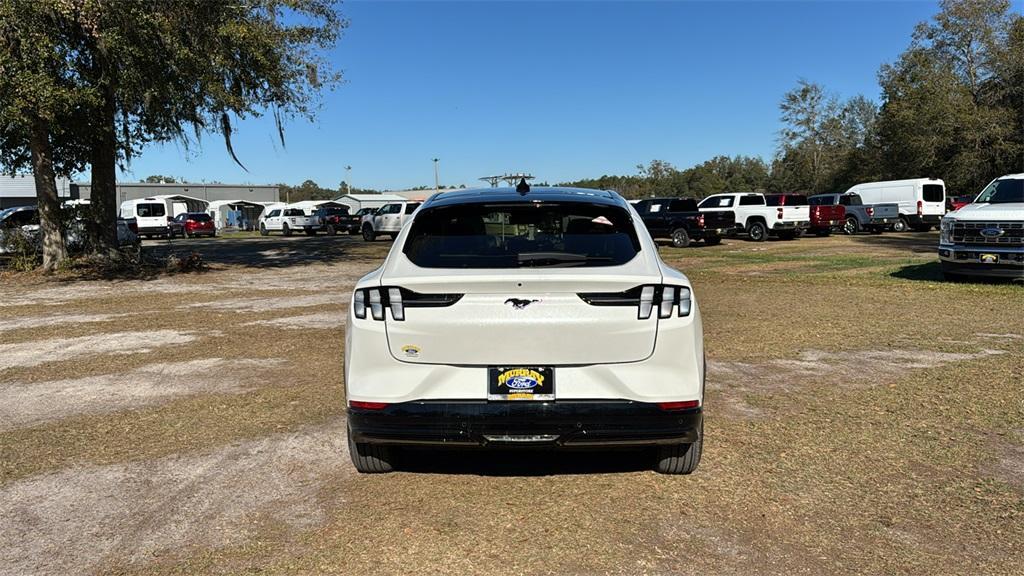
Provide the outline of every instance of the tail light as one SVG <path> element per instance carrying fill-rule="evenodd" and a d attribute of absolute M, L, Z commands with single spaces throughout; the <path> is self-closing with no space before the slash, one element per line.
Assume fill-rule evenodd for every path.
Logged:
<path fill-rule="evenodd" d="M 705 227 L 705 216 L 701 213 L 698 217 L 697 221 L 698 227 L 703 228 Z"/>
<path fill-rule="evenodd" d="M 367 308 L 369 308 L 369 315 L 374 320 L 385 320 L 385 309 L 390 309 L 392 318 L 397 321 L 405 321 L 405 308 L 424 307 L 446 307 L 454 304 L 464 295 L 460 294 L 423 294 L 399 287 L 384 287 L 355 290 L 353 298 L 353 312 L 356 318 L 363 319 L 367 318 Z"/>
<path fill-rule="evenodd" d="M 657 404 L 661 410 L 671 411 L 678 410 L 682 410 L 696 408 L 700 406 L 700 400 L 689 400 L 687 401 L 661 402 Z"/>
<path fill-rule="evenodd" d="M 784 210 L 782 207 L 778 207 L 777 210 L 777 219 L 783 219 L 783 214 Z"/>
<path fill-rule="evenodd" d="M 353 408 L 371 410 L 380 410 L 385 408 L 390 404 L 382 402 L 374 402 L 356 401 L 352 400 L 354 401 L 349 401 L 349 406 Z"/>
<path fill-rule="evenodd" d="M 654 309 L 657 308 L 659 318 L 670 318 L 673 314 L 673 307 L 677 309 L 676 314 L 680 317 L 689 316 L 691 309 L 691 293 L 689 288 L 681 286 L 661 285 L 642 285 L 622 292 L 604 293 L 578 293 L 579 297 L 590 305 L 599 306 L 636 306 L 638 311 L 638 319 L 643 320 L 649 319 Z"/>
<path fill-rule="evenodd" d="M 917 215 L 919 216 L 923 215 L 923 201 L 918 199 L 917 204 Z"/>
<path fill-rule="evenodd" d="M 866 210 L 866 215 L 869 217 L 873 216 L 874 211 L 873 207 L 867 207 Z"/>

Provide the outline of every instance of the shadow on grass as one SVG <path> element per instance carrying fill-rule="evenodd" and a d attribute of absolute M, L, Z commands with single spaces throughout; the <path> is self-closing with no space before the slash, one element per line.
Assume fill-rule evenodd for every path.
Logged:
<path fill-rule="evenodd" d="M 563 450 L 523 449 L 492 450 L 405 448 L 399 454 L 400 458 L 396 467 L 398 471 L 432 474 L 458 474 L 484 476 L 540 476 L 621 473 L 652 470 L 655 455 L 652 449 L 590 450 L 567 451 Z"/>
<path fill-rule="evenodd" d="M 904 266 L 890 274 L 891 277 L 906 280 L 936 282 L 944 282 L 950 284 L 972 284 L 997 285 L 1020 284 L 1021 279 L 976 276 L 964 276 L 953 279 L 946 279 L 942 273 L 941 264 L 937 261 L 927 263 Z"/>
<path fill-rule="evenodd" d="M 334 263 L 346 259 L 357 237 L 353 236 L 313 236 L 298 235 L 291 237 L 257 237 L 194 239 L 181 239 L 144 245 L 143 252 L 158 259 L 171 254 L 188 253 L 194 251 L 201 254 L 204 262 L 209 265 L 238 265 L 262 269 L 300 266 L 317 263 Z"/>
<path fill-rule="evenodd" d="M 938 233 L 922 233 L 912 232 L 910 233 L 893 233 L 877 235 L 857 235 L 850 238 L 854 241 L 861 244 L 903 249 L 916 253 L 936 253 L 938 245 Z"/>

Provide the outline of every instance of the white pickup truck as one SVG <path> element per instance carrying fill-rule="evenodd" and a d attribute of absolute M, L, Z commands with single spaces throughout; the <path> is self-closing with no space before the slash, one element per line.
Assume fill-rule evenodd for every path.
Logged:
<path fill-rule="evenodd" d="M 808 205 L 768 206 L 764 195 L 759 193 L 723 193 L 707 197 L 697 207 L 703 212 L 731 211 L 735 213 L 736 225 L 740 232 L 745 232 L 751 240 L 758 242 L 764 241 L 771 234 L 783 239 L 792 239 L 810 226 L 810 209 Z"/>
<path fill-rule="evenodd" d="M 989 184 L 973 202 L 945 215 L 940 224 L 939 258 L 942 271 L 946 279 L 957 279 L 967 276 L 982 276 L 1023 279 L 1024 275 L 1024 173 L 1000 177 Z"/>
<path fill-rule="evenodd" d="M 417 201 L 388 203 L 376 211 L 363 216 L 361 225 L 361 229 L 364 240 L 373 242 L 378 235 L 387 234 L 393 239 L 397 236 L 405 222 L 421 203 Z"/>
<path fill-rule="evenodd" d="M 266 236 L 272 231 L 279 231 L 285 236 L 290 236 L 295 230 L 302 230 L 308 235 L 315 235 L 321 226 L 320 217 L 313 215 L 307 215 L 302 208 L 285 205 L 272 205 L 265 209 L 259 220 L 259 230 L 261 235 Z"/>

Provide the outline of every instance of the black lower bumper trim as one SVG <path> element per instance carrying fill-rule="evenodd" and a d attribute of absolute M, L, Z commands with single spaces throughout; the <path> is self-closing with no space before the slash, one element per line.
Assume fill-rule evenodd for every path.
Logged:
<path fill-rule="evenodd" d="M 943 260 L 939 262 L 942 270 L 945 274 L 952 274 L 966 276 L 1024 279 L 1024 264 L 991 264 L 951 262 Z"/>
<path fill-rule="evenodd" d="M 468 401 L 422 401 L 393 404 L 379 410 L 349 408 L 349 426 L 355 442 L 378 444 L 452 446 L 551 446 L 574 447 L 605 446 L 636 446 L 692 443 L 698 439 L 702 420 L 702 408 L 676 411 L 661 410 L 654 402 L 601 401 L 496 402 Z"/>

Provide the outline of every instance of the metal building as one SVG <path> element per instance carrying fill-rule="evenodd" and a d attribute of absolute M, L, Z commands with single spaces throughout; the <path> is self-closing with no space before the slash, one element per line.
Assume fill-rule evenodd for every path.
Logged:
<path fill-rule="evenodd" d="M 262 185 L 228 184 L 180 183 L 117 183 L 117 205 L 128 200 L 145 198 L 160 195 L 183 195 L 208 201 L 225 200 L 243 200 L 251 202 L 280 202 L 280 196 L 278 186 Z M 91 185 L 87 183 L 77 183 L 78 193 L 82 199 L 91 199 Z"/>
<path fill-rule="evenodd" d="M 0 209 L 17 206 L 33 206 L 37 204 L 37 198 L 34 179 L 31 174 L 13 176 L 7 175 L 0 176 Z M 59 197 L 62 201 L 77 199 L 79 191 L 77 185 L 65 178 L 57 178 L 56 183 Z"/>

